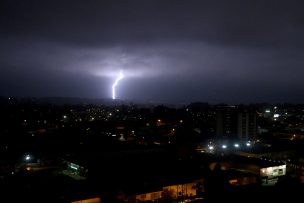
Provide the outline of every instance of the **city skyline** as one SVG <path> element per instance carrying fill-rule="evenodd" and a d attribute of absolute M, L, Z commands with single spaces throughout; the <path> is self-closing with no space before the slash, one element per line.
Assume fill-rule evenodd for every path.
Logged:
<path fill-rule="evenodd" d="M 138 1 L 134 0 L 126 1 L 47 1 L 17 1 L 2 1 L 1 6 L 0 24 L 2 28 L 0 32 L 0 96 L 35 97 L 67 97 L 112 98 L 112 86 L 121 70 L 125 75 L 116 88 L 117 99 L 126 100 L 149 100 L 167 103 L 177 103 L 199 101 L 215 103 L 285 102 L 304 103 L 304 96 L 300 93 L 304 91 L 303 72 L 304 24 L 303 1 L 243 1 L 239 0 L 227 1 L 222 0 L 216 1 Z"/>

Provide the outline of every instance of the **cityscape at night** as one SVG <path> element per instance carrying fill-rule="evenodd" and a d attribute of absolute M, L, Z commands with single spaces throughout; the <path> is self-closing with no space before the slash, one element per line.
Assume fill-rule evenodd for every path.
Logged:
<path fill-rule="evenodd" d="M 230 202 L 279 202 L 302 201 L 304 192 L 304 59 L 304 2 L 297 0 L 286 1 L 280 0 L 171 0 L 1 0 L 0 5 L 0 132 L 0 202 L 119 203 L 195 203 Z"/>
<path fill-rule="evenodd" d="M 9 194 L 13 191 L 18 195 L 5 197 L 16 201 L 27 200 L 49 202 L 75 202 L 79 201 L 98 202 L 201 202 L 216 201 L 224 195 L 227 200 L 233 197 L 234 201 L 243 200 L 237 195 L 246 194 L 257 200 L 280 197 L 284 195 L 298 198 L 303 189 L 304 173 L 304 104 L 272 104 L 264 103 L 245 105 L 212 104 L 197 102 L 182 106 L 151 104 L 138 104 L 108 99 L 42 98 L 5 98 L 0 99 L 1 113 L 1 189 Z M 292 188 L 292 193 L 288 192 Z"/>

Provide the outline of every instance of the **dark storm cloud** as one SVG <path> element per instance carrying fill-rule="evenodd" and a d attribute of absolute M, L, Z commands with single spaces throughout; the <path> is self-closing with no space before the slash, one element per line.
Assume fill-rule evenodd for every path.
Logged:
<path fill-rule="evenodd" d="M 300 36 L 298 31 L 303 29 L 303 20 L 301 1 L 279 1 L 242 1 L 162 1 L 150 0 L 124 1 L 73 1 L 16 1 L 12 0 L 2 7 L 4 16 L 1 21 L 7 27 L 3 32 L 26 36 L 44 37 L 78 44 L 82 43 L 90 45 L 112 43 L 128 43 L 154 41 L 182 40 L 197 39 L 232 44 L 253 44 L 266 45 L 279 42 L 289 44 L 288 42 L 299 42 L 290 36 Z"/>
<path fill-rule="evenodd" d="M 283 101 L 304 102 L 304 97 L 299 94 L 304 88 L 301 76 L 303 72 L 304 37 L 304 26 L 303 3 L 299 1 L 241 1 L 158 1 L 154 0 L 122 1 L 113 0 L 105 1 L 56 1 L 25 1 L 11 0 L 2 2 L 0 24 L 2 28 L 0 32 L 0 63 L 1 95 L 44 95 L 110 97 L 110 88 L 119 70 L 123 69 L 126 76 L 121 82 L 117 91 L 121 98 L 130 99 L 145 99 L 174 102 L 197 100 L 202 100 L 214 102 Z"/>

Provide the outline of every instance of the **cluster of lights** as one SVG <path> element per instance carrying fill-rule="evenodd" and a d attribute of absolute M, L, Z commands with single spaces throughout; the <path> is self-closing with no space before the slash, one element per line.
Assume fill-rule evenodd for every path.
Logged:
<path fill-rule="evenodd" d="M 209 143 L 208 146 L 209 151 L 211 151 L 215 150 L 215 148 L 216 146 L 211 143 Z M 228 144 L 224 144 L 220 145 L 220 148 L 224 149 L 228 149 Z M 233 146 L 235 148 L 239 148 L 242 146 L 238 143 L 234 143 Z M 251 146 L 251 144 L 249 140 L 247 143 L 246 141 L 246 146 L 249 147 Z"/>

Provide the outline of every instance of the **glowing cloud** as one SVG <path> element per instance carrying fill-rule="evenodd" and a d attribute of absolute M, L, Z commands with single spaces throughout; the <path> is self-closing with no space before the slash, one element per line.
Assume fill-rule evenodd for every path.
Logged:
<path fill-rule="evenodd" d="M 112 98 L 113 100 L 117 98 L 116 97 L 115 89 L 118 84 L 119 81 L 124 78 L 124 76 L 122 71 L 121 69 L 118 77 L 117 77 L 113 85 L 112 86 Z"/>

